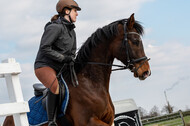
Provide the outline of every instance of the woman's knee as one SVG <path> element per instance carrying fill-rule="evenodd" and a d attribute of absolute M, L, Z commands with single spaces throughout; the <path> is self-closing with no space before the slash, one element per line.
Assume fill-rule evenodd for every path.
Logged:
<path fill-rule="evenodd" d="M 54 84 L 50 87 L 50 91 L 55 94 L 59 94 L 59 86 L 58 82 L 56 83 L 52 83 Z"/>

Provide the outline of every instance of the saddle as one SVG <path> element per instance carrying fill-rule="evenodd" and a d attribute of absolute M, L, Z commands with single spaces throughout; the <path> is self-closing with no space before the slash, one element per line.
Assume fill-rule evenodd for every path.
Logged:
<path fill-rule="evenodd" d="M 47 89 L 43 84 L 40 83 L 35 83 L 35 84 L 33 84 L 33 88 L 34 88 L 34 94 L 35 96 L 40 96 L 43 95 L 45 93 L 44 91 Z M 43 93 L 44 92 L 44 93 Z"/>
<path fill-rule="evenodd" d="M 49 90 L 48 91 L 48 87 L 47 89 L 43 84 L 39 83 L 35 83 L 34 85 L 33 83 L 34 93 L 34 94 L 36 97 L 41 96 L 43 97 L 39 100 L 42 100 L 42 105 L 46 111 L 46 97 Z M 60 107 L 62 102 L 63 102 L 65 95 L 65 88 L 64 84 L 60 84 L 59 82 L 59 105 Z M 37 103 L 39 101 L 38 99 Z"/>
<path fill-rule="evenodd" d="M 30 112 L 27 113 L 28 119 L 31 126 L 41 125 L 47 123 L 48 119 L 46 109 L 46 97 L 49 90 L 49 89 L 45 87 L 45 86 L 40 83 L 35 83 L 34 85 L 33 83 L 34 93 L 35 96 L 34 96 L 28 101 L 30 109 Z M 59 110 L 58 111 L 58 118 L 61 119 L 63 119 L 59 117 L 63 117 L 65 115 L 69 100 L 69 91 L 68 87 L 66 83 L 62 77 L 61 75 L 61 78 L 57 80 L 59 80 L 60 93 L 59 98 L 60 99 L 58 105 Z"/>

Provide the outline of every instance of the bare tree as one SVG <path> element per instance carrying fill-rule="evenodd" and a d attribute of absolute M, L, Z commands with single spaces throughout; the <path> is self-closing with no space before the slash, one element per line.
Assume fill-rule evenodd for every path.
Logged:
<path fill-rule="evenodd" d="M 155 106 L 150 110 L 149 114 L 151 117 L 160 116 L 161 115 L 158 107 L 156 106 Z"/>
<path fill-rule="evenodd" d="M 161 112 L 164 113 L 168 114 L 173 112 L 174 108 L 174 106 L 168 105 L 170 106 L 166 105 L 162 108 Z"/>
<path fill-rule="evenodd" d="M 147 117 L 148 113 L 147 112 L 144 108 L 140 107 L 138 107 L 139 112 L 140 116 L 142 119 L 146 117 Z"/>

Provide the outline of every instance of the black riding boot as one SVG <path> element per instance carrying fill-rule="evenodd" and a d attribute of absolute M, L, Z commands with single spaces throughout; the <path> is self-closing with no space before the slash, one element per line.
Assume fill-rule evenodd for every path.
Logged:
<path fill-rule="evenodd" d="M 59 99 L 59 95 L 57 94 L 53 94 L 49 89 L 46 102 L 46 107 L 48 118 L 48 126 L 57 126 L 56 122 L 57 112 L 58 106 L 57 108 L 59 101 L 58 103 Z"/>

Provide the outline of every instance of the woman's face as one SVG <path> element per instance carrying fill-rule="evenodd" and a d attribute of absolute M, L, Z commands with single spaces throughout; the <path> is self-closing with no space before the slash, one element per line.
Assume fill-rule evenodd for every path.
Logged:
<path fill-rule="evenodd" d="M 76 22 L 76 21 L 78 14 L 77 9 L 73 8 L 74 9 L 71 9 L 70 15 L 72 22 Z"/>

